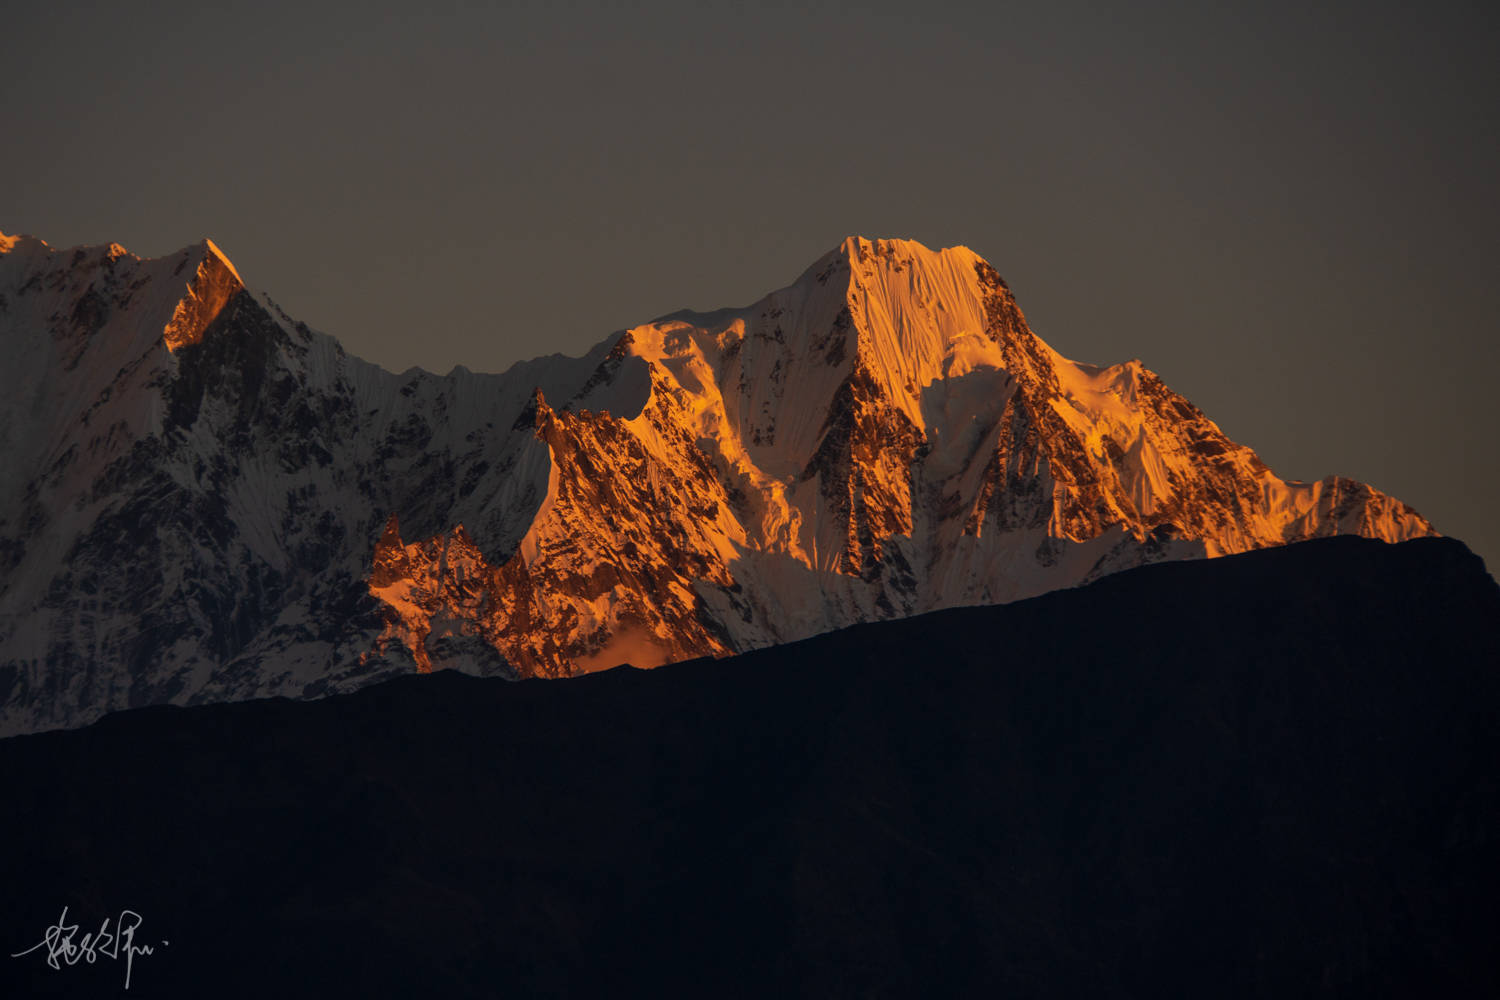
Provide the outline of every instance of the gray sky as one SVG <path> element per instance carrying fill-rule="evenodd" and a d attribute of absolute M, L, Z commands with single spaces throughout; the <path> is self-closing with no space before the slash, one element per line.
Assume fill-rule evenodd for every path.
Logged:
<path fill-rule="evenodd" d="M 1007 277 L 1036 331 L 1067 356 L 1099 364 L 1139 357 L 1286 478 L 1352 475 L 1400 497 L 1500 566 L 1500 527 L 1494 523 L 1500 364 L 1493 294 L 1500 253 L 1500 140 L 1495 21 L 1480 4 L 1306 10 L 1295 4 L 796 4 L 316 4 L 203 4 L 26 4 L 2 16 L 0 231 L 34 233 L 56 246 L 114 241 L 153 256 L 212 235 L 250 283 L 358 354 L 392 368 L 497 370 L 541 352 L 580 352 L 612 331 L 682 307 L 740 306 L 785 283 L 848 234 L 971 246 Z"/>

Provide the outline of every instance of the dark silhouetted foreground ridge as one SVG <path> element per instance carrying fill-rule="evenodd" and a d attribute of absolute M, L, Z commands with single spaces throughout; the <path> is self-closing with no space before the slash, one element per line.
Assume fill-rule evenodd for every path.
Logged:
<path fill-rule="evenodd" d="M 1009 606 L 956 610 L 857 628 L 730 659 L 545 682 L 484 681 L 450 672 L 407 677 L 320 702 L 268 701 L 122 712 L 86 729 L 0 740 L 0 796 L 12 806 L 0 876 L 7 898 L 0 934 L 6 955 L 36 942 L 64 905 L 85 929 L 127 907 L 143 917 L 137 941 L 171 943 L 134 960 L 131 996 L 425 995 L 430 996 L 1487 996 L 1500 995 L 1497 830 L 1500 826 L 1500 589 L 1462 544 L 1440 538 L 1392 545 L 1341 537 L 1211 561 L 1155 565 Z M 110 995 L 124 978 L 120 961 L 51 971 L 38 953 L 4 961 L 0 995 Z"/>

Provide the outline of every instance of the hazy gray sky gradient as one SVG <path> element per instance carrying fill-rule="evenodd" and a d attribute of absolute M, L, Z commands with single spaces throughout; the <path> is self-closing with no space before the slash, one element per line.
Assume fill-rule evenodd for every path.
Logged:
<path fill-rule="evenodd" d="M 973 247 L 1007 278 L 1037 332 L 1067 356 L 1100 364 L 1138 357 L 1287 478 L 1352 475 L 1400 497 L 1499 566 L 1495 286 L 1500 256 L 1500 130 L 1494 18 L 1483 5 L 1357 5 L 1308 11 L 1299 4 L 652 4 L 109 4 L 11 5 L 2 18 L 0 230 L 36 234 L 56 246 L 114 241 L 153 256 L 212 235 L 251 284 L 355 353 L 392 368 L 500 370 L 524 356 L 582 351 L 613 331 L 682 307 L 740 306 L 785 283 L 848 234 Z"/>

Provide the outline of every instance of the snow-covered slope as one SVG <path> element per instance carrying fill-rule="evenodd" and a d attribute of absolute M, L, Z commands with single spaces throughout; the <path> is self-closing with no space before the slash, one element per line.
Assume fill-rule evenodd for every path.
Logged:
<path fill-rule="evenodd" d="M 678 314 L 610 336 L 584 358 L 544 357 L 498 375 L 390 373 L 352 357 L 251 290 L 209 240 L 160 260 L 140 260 L 116 245 L 56 252 L 34 238 L 0 237 L 0 324 L 10 363 L 0 376 L 0 686 L 0 733 L 74 725 L 121 706 L 340 691 L 403 670 L 451 667 L 513 675 L 565 675 L 629 661 L 642 666 L 788 641 L 856 622 L 1025 597 L 1150 561 L 1210 556 L 1348 532 L 1394 541 L 1434 532 L 1406 505 L 1352 480 L 1286 483 L 1136 361 L 1104 369 L 1067 361 L 1034 336 L 996 271 L 964 247 L 933 251 L 911 241 L 848 239 L 785 288 L 742 310 Z"/>

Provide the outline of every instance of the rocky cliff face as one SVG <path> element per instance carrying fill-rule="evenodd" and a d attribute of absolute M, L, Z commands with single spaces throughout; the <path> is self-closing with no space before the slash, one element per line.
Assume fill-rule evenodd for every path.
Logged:
<path fill-rule="evenodd" d="M 1030 596 L 1147 562 L 1213 556 L 1340 533 L 1397 541 L 1434 532 L 1406 505 L 1348 479 L 1288 484 L 1136 361 L 1103 369 L 1067 361 L 1031 333 L 1009 289 L 990 266 L 964 247 L 934 251 L 908 241 L 849 239 L 787 287 L 742 310 L 678 314 L 611 336 L 583 358 L 545 357 L 497 375 L 390 373 L 356 359 L 247 288 L 210 241 L 168 257 L 142 261 L 115 245 L 59 252 L 34 239 L 0 238 L 0 325 L 13 362 L 0 378 L 0 456 L 8 470 L 0 507 L 0 733 L 81 724 L 115 707 L 273 695 L 318 696 L 399 672 L 447 667 L 514 676 L 562 676 L 628 661 L 644 666 L 777 644 L 857 622 Z"/>

